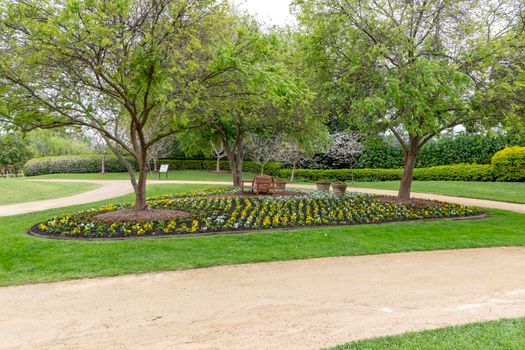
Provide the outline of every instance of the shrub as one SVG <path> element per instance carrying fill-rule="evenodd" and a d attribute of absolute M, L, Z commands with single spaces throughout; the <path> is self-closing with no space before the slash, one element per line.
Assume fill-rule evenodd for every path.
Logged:
<path fill-rule="evenodd" d="M 440 166 L 428 168 L 419 168 L 414 170 L 414 180 L 427 181 L 494 181 L 491 165 L 461 164 L 460 165 L 444 166 Z M 296 177 L 308 180 L 315 181 L 328 178 L 337 181 L 348 181 L 353 179 L 356 181 L 395 181 L 400 180 L 402 173 L 402 169 L 352 169 L 319 170 L 299 169 L 296 172 Z M 280 177 L 289 177 L 292 171 L 288 169 L 284 169 L 280 171 Z"/>
<path fill-rule="evenodd" d="M 28 161 L 24 166 L 24 176 L 35 176 L 48 174 L 67 173 L 97 173 L 101 171 L 103 155 L 78 155 L 76 156 L 65 156 L 53 157 L 35 158 Z M 111 156 L 105 158 L 105 172 L 125 172 L 127 171 L 124 165 L 115 156 Z"/>
<path fill-rule="evenodd" d="M 495 178 L 498 181 L 525 181 L 525 147 L 514 146 L 506 148 L 496 153 L 492 159 L 492 165 Z"/>

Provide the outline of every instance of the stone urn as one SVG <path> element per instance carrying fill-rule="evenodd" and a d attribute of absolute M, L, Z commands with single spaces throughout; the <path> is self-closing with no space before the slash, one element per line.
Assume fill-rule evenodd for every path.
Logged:
<path fill-rule="evenodd" d="M 342 182 L 337 182 L 339 183 L 333 183 L 332 186 L 333 192 L 336 197 L 341 197 L 345 196 L 346 190 L 348 186 L 346 183 Z"/>
<path fill-rule="evenodd" d="M 326 181 L 322 180 L 317 182 L 316 181 L 317 190 L 319 191 L 328 192 L 330 189 L 331 182 L 330 181 Z"/>

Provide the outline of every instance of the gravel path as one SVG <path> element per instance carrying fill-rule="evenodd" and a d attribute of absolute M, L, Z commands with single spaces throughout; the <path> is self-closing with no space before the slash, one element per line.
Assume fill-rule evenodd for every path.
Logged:
<path fill-rule="evenodd" d="M 108 278 L 98 278 L 47 284 L 28 285 L 0 288 L 0 348 L 5 349 L 230 349 L 318 349 L 358 339 L 509 317 L 525 316 L 525 248 L 481 249 L 407 253 L 369 256 L 329 258 L 232 266 Z"/>
<path fill-rule="evenodd" d="M 74 180 L 59 179 L 55 180 L 28 180 L 32 181 L 69 182 L 92 183 L 102 185 L 98 189 L 69 197 L 31 202 L 9 205 L 0 206 L 0 217 L 40 211 L 49 209 L 89 203 L 122 196 L 133 192 L 130 182 L 126 180 Z M 413 192 L 412 197 L 417 198 L 443 201 L 486 208 L 502 209 L 519 213 L 525 213 L 525 204 L 520 204 L 487 200 L 447 196 L 443 195 Z M 187 181 L 167 180 L 163 181 L 151 180 L 147 184 L 192 184 L 215 185 L 231 185 L 231 182 L 209 181 Z M 397 195 L 397 191 L 360 188 L 349 188 L 348 191 L 385 195 Z M 291 188 L 314 188 L 314 185 L 292 185 Z"/>

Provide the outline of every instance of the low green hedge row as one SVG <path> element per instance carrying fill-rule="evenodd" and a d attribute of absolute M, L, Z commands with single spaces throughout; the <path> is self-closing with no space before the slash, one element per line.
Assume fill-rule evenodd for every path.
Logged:
<path fill-rule="evenodd" d="M 212 171 L 216 170 L 216 160 L 187 160 L 165 159 L 160 159 L 158 164 L 169 164 L 171 170 L 201 170 Z M 279 173 L 283 168 L 282 164 L 278 162 L 270 162 L 265 165 L 264 170 L 265 175 L 279 176 Z M 249 161 L 243 161 L 243 168 L 244 172 L 259 173 L 261 172 L 261 167 L 257 163 Z M 220 161 L 220 169 L 229 171 L 230 169 L 228 161 Z"/>
<path fill-rule="evenodd" d="M 414 170 L 414 180 L 427 181 L 494 181 L 494 177 L 492 169 L 490 165 L 475 165 L 462 164 L 450 166 L 441 166 L 426 168 L 418 168 Z M 312 170 L 300 169 L 295 171 L 295 177 L 308 180 L 315 181 L 326 179 L 341 181 L 378 181 L 396 181 L 400 180 L 403 169 L 347 169 L 325 170 Z M 287 169 L 280 170 L 280 176 L 284 178 L 289 178 L 291 174 L 291 170 Z"/>
<path fill-rule="evenodd" d="M 35 158 L 28 161 L 24 166 L 23 171 L 25 176 L 35 176 L 48 174 L 67 173 L 101 173 L 103 156 L 101 155 L 76 155 L 74 156 L 63 156 L 53 157 Z M 109 156 L 105 158 L 105 172 L 125 172 L 127 171 L 124 165 L 114 156 Z"/>

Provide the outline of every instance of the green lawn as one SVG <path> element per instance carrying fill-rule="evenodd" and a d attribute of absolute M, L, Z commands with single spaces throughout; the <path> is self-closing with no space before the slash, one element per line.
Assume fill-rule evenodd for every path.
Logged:
<path fill-rule="evenodd" d="M 479 323 L 458 327 L 453 327 L 429 331 L 408 333 L 399 336 L 387 337 L 355 342 L 340 346 L 331 350 L 520 350 L 525 349 L 525 317 L 513 320 L 504 320 L 493 322 Z"/>
<path fill-rule="evenodd" d="M 219 174 L 207 171 L 191 170 L 176 170 L 174 171 L 170 171 L 168 175 L 168 180 L 180 180 L 203 181 L 225 181 L 230 182 L 232 181 L 232 177 L 230 173 L 219 173 Z M 128 173 L 107 173 L 105 174 L 96 173 L 92 174 L 54 174 L 32 177 L 30 178 L 39 179 L 80 179 L 103 180 L 129 180 L 129 176 Z M 148 173 L 148 179 L 153 180 L 159 180 L 159 177 L 157 173 Z M 252 179 L 254 175 L 247 173 L 243 175 L 245 179 Z M 160 175 L 162 180 L 166 179 L 165 173 Z"/>
<path fill-rule="evenodd" d="M 433 193 L 456 196 L 494 200 L 521 203 L 525 203 L 525 183 L 484 182 L 440 181 L 413 181 L 412 191 L 416 192 Z M 389 181 L 385 182 L 355 182 L 354 187 L 395 190 L 399 190 L 399 181 Z"/>
<path fill-rule="evenodd" d="M 34 201 L 40 200 L 57 198 L 70 196 L 95 189 L 100 186 L 96 184 L 74 183 L 51 183 L 26 181 L 26 179 L 20 178 L 0 178 L 0 205 L 4 205 Z"/>
<path fill-rule="evenodd" d="M 332 256 L 343 256 L 426 250 L 500 246 L 525 245 L 525 215 L 493 210 L 489 218 L 463 221 L 442 221 L 405 223 L 399 224 L 317 228 L 286 231 L 269 231 L 246 234 L 185 238 L 168 238 L 141 240 L 84 242 L 52 240 L 28 236 L 25 231 L 33 224 L 55 214 L 64 213 L 64 208 L 37 213 L 0 218 L 0 285 L 4 285 L 63 280 L 86 277 L 118 275 L 122 274 L 203 267 L 217 265 Z M 149 185 L 149 195 L 157 195 L 169 192 L 190 190 L 203 187 L 196 185 Z M 100 203 L 78 206 L 70 210 L 88 208 L 111 202 L 105 201 Z M 133 196 L 125 196 L 129 200 Z"/>

